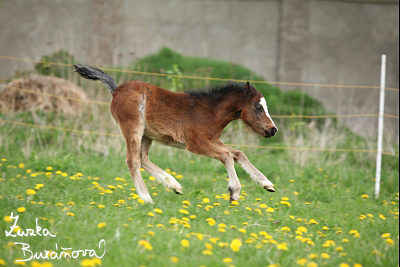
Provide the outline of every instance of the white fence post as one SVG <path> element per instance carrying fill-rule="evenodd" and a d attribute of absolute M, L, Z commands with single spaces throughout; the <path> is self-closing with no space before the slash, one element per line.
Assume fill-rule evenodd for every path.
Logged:
<path fill-rule="evenodd" d="M 376 165 L 376 170 L 375 193 L 375 198 L 379 197 L 380 188 L 381 174 L 382 151 L 383 132 L 384 114 L 385 89 L 385 85 L 386 67 L 386 55 L 382 55 L 381 64 L 381 69 L 380 92 L 380 98 L 379 111 L 378 134 L 377 154 Z"/>

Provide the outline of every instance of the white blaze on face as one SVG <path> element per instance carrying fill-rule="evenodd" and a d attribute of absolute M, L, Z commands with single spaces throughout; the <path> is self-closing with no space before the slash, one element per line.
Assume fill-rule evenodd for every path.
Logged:
<path fill-rule="evenodd" d="M 274 125 L 275 125 L 268 111 L 268 110 L 265 98 L 263 96 L 260 100 L 260 104 L 261 104 L 264 110 L 266 115 L 271 121 Z"/>

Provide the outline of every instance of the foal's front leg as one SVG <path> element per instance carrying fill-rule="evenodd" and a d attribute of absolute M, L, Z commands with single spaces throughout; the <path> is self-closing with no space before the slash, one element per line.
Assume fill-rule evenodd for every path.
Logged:
<path fill-rule="evenodd" d="M 221 142 L 219 142 L 219 146 L 220 146 L 233 154 L 235 162 L 236 162 L 241 165 L 241 166 L 251 177 L 257 184 L 265 189 L 270 192 L 275 192 L 272 182 L 267 179 L 255 166 L 251 164 L 246 155 L 241 151 L 227 146 Z"/>
<path fill-rule="evenodd" d="M 230 193 L 230 197 L 231 201 L 235 200 L 239 200 L 240 191 L 241 189 L 241 185 L 234 168 L 234 158 L 233 154 L 219 146 L 210 142 L 211 141 L 199 138 L 196 141 L 186 142 L 187 148 L 190 151 L 194 153 L 203 155 L 220 160 L 225 166 L 227 170 L 229 178 L 228 189 Z"/>
<path fill-rule="evenodd" d="M 152 143 L 153 140 L 147 137 L 143 136 L 141 143 L 141 149 L 140 154 L 142 167 L 152 174 L 158 181 L 162 183 L 166 186 L 173 189 L 175 193 L 179 194 L 183 194 L 181 185 L 177 182 L 175 178 L 150 161 L 148 157 L 148 152 Z"/>

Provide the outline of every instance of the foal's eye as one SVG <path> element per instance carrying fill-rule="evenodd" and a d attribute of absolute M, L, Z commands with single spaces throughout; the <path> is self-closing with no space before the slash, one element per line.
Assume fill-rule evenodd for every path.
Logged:
<path fill-rule="evenodd" d="M 262 105 L 258 103 L 255 103 L 255 106 L 257 112 L 258 110 L 260 113 L 263 109 Z"/>

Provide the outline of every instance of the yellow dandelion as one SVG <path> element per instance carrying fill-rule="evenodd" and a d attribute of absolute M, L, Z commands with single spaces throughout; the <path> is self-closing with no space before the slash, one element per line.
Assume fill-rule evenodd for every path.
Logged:
<path fill-rule="evenodd" d="M 393 246 L 394 244 L 394 240 L 390 238 L 387 238 L 385 241 L 388 245 Z"/>
<path fill-rule="evenodd" d="M 208 243 L 205 243 L 206 250 L 212 250 L 213 249 L 212 244 Z"/>
<path fill-rule="evenodd" d="M 230 247 L 232 251 L 237 252 L 239 251 L 241 246 L 242 246 L 242 243 L 240 239 L 235 239 L 231 241 L 230 246 Z"/>
<path fill-rule="evenodd" d="M 181 243 L 182 247 L 189 247 L 190 243 L 188 240 L 184 239 L 180 241 L 182 242 Z"/>
<path fill-rule="evenodd" d="M 203 250 L 202 253 L 204 255 L 211 255 L 214 253 L 212 251 L 208 250 Z"/>
<path fill-rule="evenodd" d="M 102 228 L 106 227 L 107 224 L 104 222 L 100 222 L 102 223 L 98 223 L 98 228 Z"/>
<path fill-rule="evenodd" d="M 382 233 L 382 238 L 389 238 L 390 237 L 390 233 L 384 233 L 383 235 Z"/>
<path fill-rule="evenodd" d="M 223 258 L 223 262 L 226 263 L 231 263 L 233 261 L 232 258 Z"/>
<path fill-rule="evenodd" d="M 338 252 L 339 252 L 343 251 L 343 247 L 341 246 L 339 246 L 334 249 Z"/>
<path fill-rule="evenodd" d="M 215 245 L 219 239 L 220 238 L 209 238 L 210 242 L 214 243 Z"/>
<path fill-rule="evenodd" d="M 329 259 L 330 257 L 331 256 L 327 253 L 322 253 L 321 256 L 321 258 L 325 259 Z"/>
<path fill-rule="evenodd" d="M 143 243 L 143 246 L 145 250 L 153 250 L 153 246 L 148 242 L 144 242 L 146 243 Z"/>
<path fill-rule="evenodd" d="M 308 260 L 304 258 L 301 258 L 296 260 L 297 264 L 299 264 L 301 266 L 305 266 L 305 264 L 306 264 Z"/>
<path fill-rule="evenodd" d="M 180 209 L 179 212 L 183 214 L 189 214 L 189 212 L 188 211 L 184 209 Z"/>
<path fill-rule="evenodd" d="M 22 213 L 26 211 L 26 208 L 24 207 L 20 207 L 16 210 L 21 213 Z"/>
<path fill-rule="evenodd" d="M 160 209 L 158 208 L 157 208 L 153 210 L 155 211 L 154 212 L 161 214 L 164 212 Z"/>
<path fill-rule="evenodd" d="M 306 227 L 302 226 L 301 226 L 297 228 L 297 232 L 298 231 L 302 233 L 307 233 L 308 231 L 308 229 Z"/>
<path fill-rule="evenodd" d="M 235 206 L 239 205 L 239 202 L 235 200 L 233 200 L 232 202 L 231 200 L 231 205 Z"/>
<path fill-rule="evenodd" d="M 162 224 L 157 224 L 156 226 L 157 228 L 161 228 L 165 229 L 165 226 Z"/>
<path fill-rule="evenodd" d="M 172 257 L 171 256 L 170 261 L 174 263 L 180 262 L 179 261 L 178 257 Z"/>
<path fill-rule="evenodd" d="M 24 259 L 19 258 L 16 258 L 14 261 L 15 266 L 16 265 L 25 266 L 26 264 L 26 262 L 24 261 L 20 261 Z"/>
<path fill-rule="evenodd" d="M 335 242 L 332 240 L 329 240 L 325 241 L 325 243 L 321 246 L 326 247 L 335 246 Z"/>
<path fill-rule="evenodd" d="M 282 244 L 278 244 L 277 247 L 278 250 L 286 250 L 284 251 L 288 250 L 288 248 L 286 244 L 284 243 L 280 243 Z"/>
<path fill-rule="evenodd" d="M 318 254 L 310 254 L 309 253 L 308 258 L 313 259 L 314 259 L 318 258 Z"/>
<path fill-rule="evenodd" d="M 85 267 L 95 267 L 96 265 L 96 263 L 91 259 L 84 259 L 80 262 L 80 266 Z M 39 264 L 38 267 L 43 265 L 41 264 Z"/>
<path fill-rule="evenodd" d="M 275 209 L 271 207 L 268 207 L 266 210 L 266 212 L 271 213 L 275 211 Z"/>
<path fill-rule="evenodd" d="M 362 194 L 364 195 L 361 195 L 361 198 L 366 199 L 370 197 L 366 194 Z"/>
<path fill-rule="evenodd" d="M 2 219 L 6 222 L 12 222 L 13 220 L 13 218 L 12 220 L 10 216 L 6 216 Z"/>

